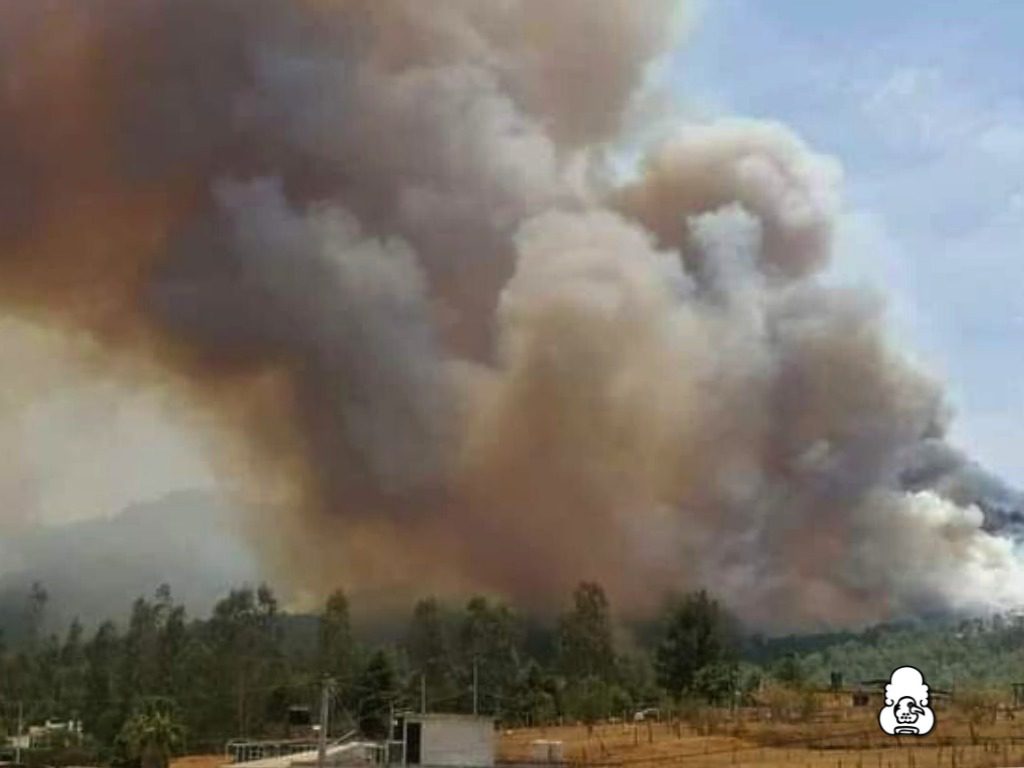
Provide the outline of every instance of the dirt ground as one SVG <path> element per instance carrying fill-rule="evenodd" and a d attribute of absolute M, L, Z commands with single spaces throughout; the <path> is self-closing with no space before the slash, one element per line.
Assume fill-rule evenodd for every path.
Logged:
<path fill-rule="evenodd" d="M 169 768 L 219 768 L 229 761 L 223 754 L 217 754 L 215 755 L 193 755 L 176 758 L 171 761 Z"/>
<path fill-rule="evenodd" d="M 938 712 L 936 729 L 926 737 L 890 737 L 879 731 L 873 711 L 851 709 L 818 714 L 811 722 L 792 724 L 773 722 L 761 715 L 713 713 L 699 722 L 623 723 L 599 724 L 590 729 L 582 725 L 507 730 L 498 735 L 498 760 L 523 764 L 536 762 L 532 742 L 539 740 L 562 741 L 565 761 L 572 767 L 589 765 L 598 768 L 665 768 L 669 766 L 699 767 L 798 768 L 1000 768 L 1004 766 L 1024 766 L 1024 712 L 1014 720 L 1002 715 L 997 721 L 971 724 L 965 715 L 952 711 Z M 198 755 L 174 759 L 169 768 L 220 768 L 225 762 L 224 755 Z"/>
<path fill-rule="evenodd" d="M 709 727 L 695 727 L 681 723 L 603 724 L 590 730 L 583 725 L 504 731 L 499 741 L 499 759 L 514 762 L 532 762 L 534 755 L 530 742 L 543 739 L 563 741 L 564 758 L 572 764 L 630 768 L 662 766 L 755 766 L 762 768 L 789 766 L 812 768 L 952 768 L 1024 766 L 1024 718 L 971 726 L 966 718 L 953 713 L 942 713 L 934 732 L 924 737 L 890 737 L 880 732 L 872 712 L 850 711 L 800 725 L 788 725 L 741 717 L 723 718 Z"/>

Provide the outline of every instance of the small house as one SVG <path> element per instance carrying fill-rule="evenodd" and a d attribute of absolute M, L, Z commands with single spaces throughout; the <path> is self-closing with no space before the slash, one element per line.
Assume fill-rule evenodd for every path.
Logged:
<path fill-rule="evenodd" d="M 495 723 L 493 717 L 456 714 L 443 714 L 405 713 L 398 722 L 404 747 L 402 764 L 409 766 L 457 766 L 461 768 L 492 768 L 495 763 L 496 744 Z"/>

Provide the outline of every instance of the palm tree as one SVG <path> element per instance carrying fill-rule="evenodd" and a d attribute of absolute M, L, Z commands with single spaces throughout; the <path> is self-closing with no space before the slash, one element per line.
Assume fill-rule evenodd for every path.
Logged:
<path fill-rule="evenodd" d="M 137 712 L 125 722 L 121 732 L 121 738 L 132 758 L 140 761 L 141 768 L 167 768 L 171 754 L 181 746 L 183 735 L 183 728 L 174 718 L 169 707 L 150 706 Z"/>

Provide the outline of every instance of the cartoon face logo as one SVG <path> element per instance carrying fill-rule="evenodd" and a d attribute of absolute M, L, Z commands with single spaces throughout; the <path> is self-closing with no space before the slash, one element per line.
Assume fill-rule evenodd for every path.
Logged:
<path fill-rule="evenodd" d="M 934 714 L 929 705 L 929 689 L 920 671 L 913 667 L 906 666 L 894 670 L 885 691 L 885 705 L 879 713 L 879 723 L 883 731 L 890 735 L 925 735 L 933 729 L 935 722 Z"/>

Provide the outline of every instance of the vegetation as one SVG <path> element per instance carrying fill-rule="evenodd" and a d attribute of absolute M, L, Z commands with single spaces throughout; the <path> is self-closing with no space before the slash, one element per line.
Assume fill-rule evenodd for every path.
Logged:
<path fill-rule="evenodd" d="M 665 690 L 678 701 L 685 696 L 694 697 L 716 704 L 727 703 L 737 687 L 736 637 L 731 623 L 718 603 L 704 591 L 700 591 L 669 607 L 666 630 L 656 653 L 658 681 Z"/>
<path fill-rule="evenodd" d="M 183 728 L 176 720 L 171 705 L 151 703 L 135 712 L 124 724 L 118 739 L 124 753 L 129 759 L 138 761 L 142 768 L 167 768 L 171 755 L 182 746 Z"/>
<path fill-rule="evenodd" d="M 305 706 L 316 713 L 323 677 L 336 680 L 332 722 L 337 733 L 354 727 L 371 737 L 384 736 L 391 711 L 408 707 L 493 714 L 509 725 L 536 725 L 558 721 L 592 724 L 650 708 L 708 718 L 709 706 L 762 705 L 780 721 L 807 719 L 818 704 L 812 692 L 829 687 L 832 672 L 841 671 L 847 684 L 886 676 L 895 667 L 910 662 L 926 670 L 934 688 L 978 691 L 963 698 L 979 724 L 992 717 L 998 691 L 1009 692 L 1009 681 L 1024 680 L 1024 621 L 1010 617 L 963 621 L 932 621 L 873 628 L 861 633 L 768 639 L 746 636 L 720 603 L 703 590 L 668 601 L 655 622 L 628 631 L 613 624 L 613 607 L 598 583 L 580 583 L 562 615 L 548 625 L 525 619 L 506 604 L 478 595 L 460 607 L 429 598 L 416 603 L 403 632 L 369 641 L 352 627 L 346 595 L 334 592 L 317 618 L 284 614 L 268 586 L 232 590 L 205 619 L 189 618 L 165 585 L 151 597 L 136 599 L 124 624 L 107 621 L 89 630 L 75 620 L 60 637 L 44 633 L 47 591 L 36 583 L 26 598 L 20 637 L 0 646 L 0 735 L 13 732 L 19 703 L 26 723 L 79 720 L 85 737 L 70 744 L 79 763 L 84 748 L 100 759 L 143 768 L 164 768 L 170 755 L 181 750 L 221 749 L 229 737 L 286 737 L 290 707 Z"/>

